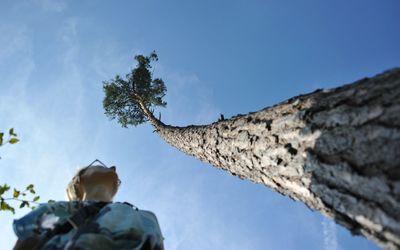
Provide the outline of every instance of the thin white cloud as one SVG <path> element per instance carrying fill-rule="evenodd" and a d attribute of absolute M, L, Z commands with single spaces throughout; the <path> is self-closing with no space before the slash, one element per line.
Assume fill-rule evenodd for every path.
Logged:
<path fill-rule="evenodd" d="M 323 217 L 321 224 L 322 224 L 322 228 L 325 250 L 339 250 L 337 238 L 336 227 L 335 223 L 331 220 L 325 217 Z"/>
<path fill-rule="evenodd" d="M 10 124 L 15 124 L 16 116 L 21 116 L 20 112 L 25 107 L 21 103 L 16 101 L 26 97 L 24 90 L 27 81 L 30 77 L 34 68 L 34 63 L 32 59 L 32 51 L 31 41 L 28 36 L 26 27 L 20 26 L 13 26 L 4 24 L 0 26 L 0 32 L 2 35 L 0 39 L 0 119 L 2 132 L 6 132 L 12 125 Z M 18 179 L 20 176 L 16 174 L 12 164 L 14 156 L 13 151 L 18 144 L 16 145 L 8 145 L 0 148 L 0 153 L 2 157 L 0 161 L 0 170 L 2 173 L 0 176 L 0 184 L 6 183 L 15 187 L 22 187 Z M 0 218 L 0 229 L 4 238 L 8 242 L 1 242 L 0 245 L 6 249 L 11 249 L 16 238 L 11 229 L 11 224 L 13 217 L 10 213 L 3 212 Z M 19 61 L 19 64 L 10 63 L 10 62 L 16 59 Z M 9 69 L 9 64 L 15 67 Z M 9 72 L 13 70 L 12 74 Z M 21 132 L 16 130 L 17 133 Z"/>
<path fill-rule="evenodd" d="M 163 121 L 175 125 L 185 126 L 192 124 L 206 124 L 217 121 L 220 116 L 220 111 L 213 101 L 213 93 L 211 88 L 204 82 L 203 82 L 199 76 L 192 72 L 188 73 L 174 71 L 165 67 L 159 63 L 155 69 L 155 76 L 159 75 L 164 80 L 168 90 L 165 98 L 168 104 L 166 109 L 160 109 L 161 114 L 165 114 L 166 121 Z M 180 115 L 185 113 L 185 116 Z"/>
<path fill-rule="evenodd" d="M 10 127 L 14 127 L 21 141 L 17 144 L 1 148 L 2 159 L 0 161 L 1 172 L 7 171 L 7 174 L 0 175 L 0 183 L 7 183 L 13 187 L 23 188 L 30 183 L 35 183 L 37 193 L 41 195 L 41 202 L 50 199 L 62 200 L 64 196 L 64 190 L 68 180 L 67 176 L 72 176 L 79 162 L 75 159 L 82 155 L 82 147 L 90 152 L 90 143 L 85 141 L 82 129 L 85 116 L 85 112 L 83 103 L 84 95 L 82 77 L 78 64 L 79 46 L 77 42 L 76 21 L 67 21 L 59 35 L 63 44 L 63 50 L 58 56 L 61 63 L 60 76 L 53 72 L 48 72 L 49 77 L 55 80 L 50 84 L 36 84 L 35 79 L 35 63 L 32 50 L 32 42 L 27 34 L 27 29 L 23 27 L 16 27 L 12 29 L 0 28 L 8 32 L 2 32 L 0 48 L 7 48 L 5 52 L 0 50 L 0 64 L 7 64 L 8 60 L 19 58 L 18 63 L 12 63 L 13 68 L 1 73 L 0 112 L 1 130 L 6 130 Z M 11 249 L 16 238 L 12 230 L 11 219 L 21 217 L 27 210 L 18 210 L 16 215 L 5 214 L 0 217 L 2 235 L 7 241 L 0 244 L 5 249 Z M 34 86 L 41 89 L 38 92 Z M 15 41 L 10 45 L 8 41 Z"/>
<path fill-rule="evenodd" d="M 112 37 L 106 37 L 103 39 L 98 41 L 93 45 L 91 53 L 91 61 L 89 67 L 95 72 L 99 79 L 102 79 L 103 81 L 108 80 L 112 78 L 117 74 L 123 75 L 127 73 L 134 62 L 133 55 L 137 53 L 129 54 L 123 53 L 117 50 L 115 42 Z"/>
<path fill-rule="evenodd" d="M 67 2 L 64 0 L 33 0 L 33 3 L 39 6 L 39 7 L 45 11 L 54 12 L 60 12 L 64 11 L 67 7 Z"/>
<path fill-rule="evenodd" d="M 5 93 L 9 91 L 15 96 L 15 93 L 22 94 L 20 90 L 26 82 L 35 66 L 32 57 L 32 42 L 30 38 L 30 32 L 27 27 L 3 24 L 0 24 L 0 46 L 0 80 L 1 92 Z M 16 73 L 11 75 L 10 72 Z"/>

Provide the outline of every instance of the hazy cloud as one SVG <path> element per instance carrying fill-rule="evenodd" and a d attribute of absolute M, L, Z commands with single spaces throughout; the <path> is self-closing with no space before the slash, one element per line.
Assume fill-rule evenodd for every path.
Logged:
<path fill-rule="evenodd" d="M 168 104 L 166 110 L 160 109 L 161 114 L 165 114 L 166 122 L 175 125 L 185 126 L 192 124 L 207 124 L 218 120 L 220 112 L 219 108 L 213 103 L 213 93 L 212 88 L 202 81 L 200 77 L 195 72 L 179 72 L 167 69 L 166 69 L 161 65 L 159 65 L 155 70 L 157 74 L 161 76 L 165 82 L 168 90 L 165 98 Z M 180 115 L 185 113 L 185 116 Z"/>
<path fill-rule="evenodd" d="M 322 225 L 324 241 L 324 245 L 326 250 L 339 250 L 337 238 L 336 227 L 335 223 L 331 220 L 325 217 L 324 216 L 321 223 Z"/>
<path fill-rule="evenodd" d="M 67 2 L 64 0 L 32 0 L 34 4 L 38 5 L 39 7 L 45 11 L 56 12 L 60 12 L 64 11 L 67 7 Z"/>
<path fill-rule="evenodd" d="M 55 72 L 47 72 L 49 77 L 55 80 L 52 84 L 40 85 L 40 91 L 34 88 L 36 81 L 34 74 L 35 62 L 33 57 L 32 42 L 27 34 L 26 28 L 14 28 L 4 32 L 0 44 L 0 48 L 7 48 L 5 52 L 0 50 L 0 63 L 4 64 L 15 57 L 21 59 L 5 72 L 1 73 L 0 112 L 1 130 L 6 130 L 13 126 L 20 139 L 19 144 L 1 147 L 1 155 L 0 166 L 3 172 L 7 169 L 7 175 L 0 175 L 0 183 L 7 183 L 13 187 L 23 188 L 28 184 L 33 182 L 36 186 L 37 193 L 41 195 L 41 202 L 50 199 L 62 200 L 64 196 L 64 189 L 69 179 L 65 176 L 72 176 L 79 162 L 73 158 L 81 154 L 82 146 L 89 151 L 91 146 L 85 144 L 84 138 L 81 127 L 84 119 L 83 90 L 81 73 L 77 64 L 79 47 L 76 41 L 75 23 L 67 22 L 60 36 L 65 38 L 65 48 L 58 56 L 63 59 L 62 67 L 60 76 Z M 6 214 L 0 217 L 1 230 L 4 238 L 9 242 L 2 242 L 2 248 L 10 249 L 15 238 L 11 225 L 12 219 L 20 217 L 28 210 L 17 210 L 17 214 L 13 216 Z M 12 45 L 7 43 L 13 41 Z"/>

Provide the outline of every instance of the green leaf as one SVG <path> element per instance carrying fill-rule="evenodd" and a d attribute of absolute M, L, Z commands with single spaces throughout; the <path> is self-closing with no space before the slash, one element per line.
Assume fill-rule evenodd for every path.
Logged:
<path fill-rule="evenodd" d="M 14 188 L 13 197 L 14 198 L 18 198 L 20 194 L 20 191 L 19 191 Z"/>
<path fill-rule="evenodd" d="M 3 143 L 3 139 L 4 133 L 0 133 L 0 147 Z"/>
<path fill-rule="evenodd" d="M 4 186 L 0 186 L 0 195 L 4 194 L 6 192 L 10 189 L 10 188 L 11 187 L 6 184 L 2 185 Z"/>
<path fill-rule="evenodd" d="M 18 142 L 20 140 L 16 138 L 11 138 L 9 141 L 10 144 L 14 144 Z"/>
<path fill-rule="evenodd" d="M 8 204 L 4 201 L 2 200 L 0 203 L 0 210 L 7 210 L 7 209 L 8 205 L 7 207 Z"/>
<path fill-rule="evenodd" d="M 15 213 L 15 209 L 8 204 L 8 203 L 3 200 L 1 200 L 0 205 L 0 210 L 8 211 L 6 210 L 11 211 L 14 215 Z"/>
<path fill-rule="evenodd" d="M 30 190 L 29 189 L 30 193 L 35 194 L 36 193 L 35 190 L 31 189 Z"/>
<path fill-rule="evenodd" d="M 29 190 L 35 187 L 34 186 L 33 184 L 29 184 L 26 188 L 26 190 Z"/>
<path fill-rule="evenodd" d="M 26 206 L 29 207 L 29 202 L 25 201 L 22 201 L 21 205 L 20 203 L 20 208 L 22 208 Z"/>
<path fill-rule="evenodd" d="M 40 196 L 35 196 L 37 197 L 34 197 L 33 201 L 35 202 L 39 200 L 40 198 Z"/>
<path fill-rule="evenodd" d="M 11 128 L 9 131 L 9 135 L 13 136 L 17 136 L 16 132 L 15 134 L 14 132 L 14 128 Z"/>

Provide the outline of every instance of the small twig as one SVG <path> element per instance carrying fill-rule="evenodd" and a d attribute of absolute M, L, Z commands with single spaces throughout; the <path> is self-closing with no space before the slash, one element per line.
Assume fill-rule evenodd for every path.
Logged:
<path fill-rule="evenodd" d="M 38 205 L 41 203 L 38 202 L 26 200 L 24 200 L 16 198 L 3 198 L 4 201 L 9 200 L 13 200 L 23 202 L 33 203 Z"/>

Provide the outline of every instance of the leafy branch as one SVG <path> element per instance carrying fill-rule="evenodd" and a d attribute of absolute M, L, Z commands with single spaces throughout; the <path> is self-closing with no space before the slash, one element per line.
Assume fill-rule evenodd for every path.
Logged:
<path fill-rule="evenodd" d="M 2 146 L 8 143 L 13 144 L 15 144 L 20 141 L 19 140 L 17 137 L 17 134 L 15 133 L 13 128 L 12 128 L 9 130 L 9 134 L 7 140 L 4 140 L 4 133 L 2 132 L 0 132 L 0 146 Z"/>
<path fill-rule="evenodd" d="M 6 197 L 2 196 L 12 189 L 7 184 L 3 184 L 5 185 L 0 186 L 0 210 L 3 211 L 11 211 L 14 215 L 15 211 L 15 208 L 9 204 L 9 200 L 20 202 L 19 208 L 30 207 L 33 211 L 36 207 L 30 204 L 34 204 L 38 205 L 39 203 L 38 202 L 40 198 L 40 196 L 35 196 L 36 192 L 34 189 L 34 185 L 33 184 L 29 184 L 23 191 L 13 188 L 12 197 Z M 22 197 L 30 197 L 28 196 L 34 196 L 33 198 L 29 199 L 21 198 Z"/>
<path fill-rule="evenodd" d="M 34 189 L 34 184 L 29 184 L 23 191 L 13 188 L 12 197 L 4 197 L 4 195 L 11 191 L 11 187 L 6 184 L 2 184 L 4 185 L 0 185 L 0 211 L 9 211 L 15 214 L 15 208 L 11 205 L 10 205 L 9 201 L 13 201 L 20 202 L 19 208 L 29 207 L 34 210 L 36 208 L 30 204 L 39 204 L 38 202 L 41 196 L 35 196 L 36 192 Z M 11 128 L 8 134 L 8 138 L 4 141 L 4 133 L 0 131 L 0 147 L 8 143 L 11 144 L 15 144 L 19 142 L 19 140 L 16 133 L 15 133 L 13 128 Z M 30 199 L 24 199 L 29 196 L 34 196 Z"/>

